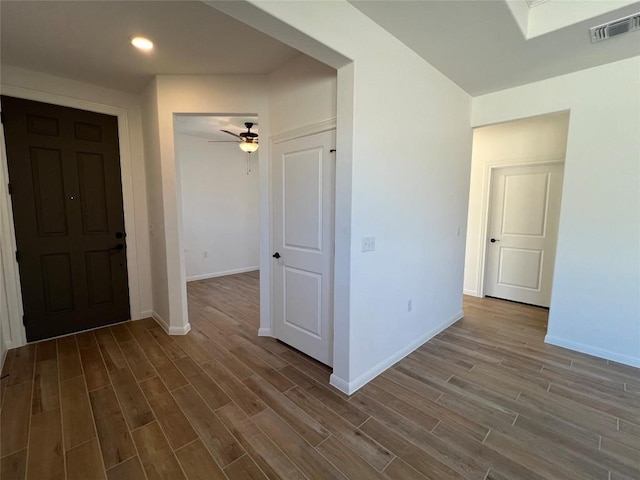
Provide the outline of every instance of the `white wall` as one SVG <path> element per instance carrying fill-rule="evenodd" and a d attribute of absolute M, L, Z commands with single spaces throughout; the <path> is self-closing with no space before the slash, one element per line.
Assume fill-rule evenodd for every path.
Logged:
<path fill-rule="evenodd" d="M 268 77 L 264 75 L 238 76 L 231 75 L 219 76 L 182 76 L 162 75 L 157 77 L 146 93 L 149 115 L 149 137 L 153 143 L 149 146 L 146 136 L 149 195 L 149 215 L 154 227 L 151 245 L 153 251 L 155 241 L 157 250 L 151 254 L 158 271 L 158 278 L 154 278 L 154 292 L 161 291 L 166 303 L 158 313 L 162 318 L 170 333 L 183 334 L 189 331 L 187 308 L 185 259 L 183 246 L 181 197 L 174 134 L 174 114 L 192 114 L 258 116 L 261 137 L 269 137 L 268 98 Z M 267 149 L 260 148 L 257 153 L 261 203 L 260 220 L 260 268 L 261 318 L 268 318 L 270 305 L 268 288 L 269 264 L 268 218 L 269 218 Z M 157 113 L 157 122 L 152 118 Z M 159 308 L 159 299 L 154 306 Z"/>
<path fill-rule="evenodd" d="M 247 154 L 239 149 L 236 143 L 210 143 L 204 138 L 183 134 L 176 134 L 176 159 L 178 163 L 181 188 L 183 231 L 183 243 L 187 281 L 214 277 L 258 269 L 259 259 L 259 174 L 257 166 L 257 157 L 253 153 L 249 157 L 250 174 L 247 170 Z"/>
<path fill-rule="evenodd" d="M 570 110 L 569 128 L 565 164 L 562 202 L 547 342 L 640 367 L 640 62 L 640 56 L 630 59 L 475 98 L 473 102 L 472 126 L 478 126 L 559 111 Z"/>
<path fill-rule="evenodd" d="M 464 276 L 464 294 L 481 296 L 482 252 L 486 240 L 483 236 L 483 228 L 488 210 L 490 166 L 501 165 L 515 165 L 564 159 L 566 149 L 569 115 L 567 111 L 555 114 L 542 116 L 477 128 L 473 132 L 472 158 Z"/>
<path fill-rule="evenodd" d="M 149 234 L 149 253 L 151 261 L 151 274 L 150 285 L 153 295 L 153 317 L 158 321 L 168 330 L 170 314 L 169 307 L 169 293 L 167 266 L 168 259 L 165 241 L 163 185 L 162 180 L 162 169 L 160 153 L 160 136 L 158 122 L 158 97 L 156 80 L 153 80 L 147 87 L 141 96 L 143 133 L 145 149 L 146 176 Z"/>
<path fill-rule="evenodd" d="M 456 234 L 466 223 L 471 148 L 470 97 L 411 50 L 347 2 L 275 2 L 210 2 L 216 7 L 337 68 L 336 268 L 334 367 L 332 383 L 342 390 L 352 392 L 461 316 L 464 252 L 464 236 Z M 366 236 L 376 236 L 376 252 L 361 253 L 361 239 Z M 413 299 L 413 312 L 407 312 L 407 301 Z"/>
<path fill-rule="evenodd" d="M 2 65 L 2 72 L 0 88 L 3 94 L 44 102 L 98 111 L 118 116 L 121 148 L 121 167 L 123 171 L 123 190 L 125 198 L 125 221 L 128 237 L 128 267 L 130 274 L 130 292 L 132 317 L 138 318 L 150 315 L 152 308 L 152 295 L 150 285 L 150 261 L 148 253 L 147 209 L 146 194 L 144 152 L 142 139 L 140 102 L 137 96 L 89 84 L 10 66 Z M 20 346 L 25 338 L 12 332 L 12 338 L 4 340 L 12 347 Z M 10 280 L 5 278 L 8 294 L 20 298 L 12 293 L 16 288 L 17 277 Z M 1 210 L 9 212 L 3 186 L 0 190 Z M 3 167 L 6 171 L 6 160 L 2 149 Z M 9 298 L 10 307 L 13 299 Z"/>
<path fill-rule="evenodd" d="M 337 74 L 335 69 L 305 55 L 299 55 L 270 74 L 269 79 L 270 86 L 269 99 L 269 114 L 271 130 L 275 135 L 330 119 L 335 119 L 336 115 Z"/>

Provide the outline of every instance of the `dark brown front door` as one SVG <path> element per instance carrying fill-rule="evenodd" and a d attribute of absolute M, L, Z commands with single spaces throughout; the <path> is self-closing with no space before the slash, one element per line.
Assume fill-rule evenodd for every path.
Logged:
<path fill-rule="evenodd" d="M 112 116 L 3 96 L 1 97 L 11 193 L 18 253 L 18 258 L 27 340 L 33 341 L 130 319 L 117 118 Z"/>

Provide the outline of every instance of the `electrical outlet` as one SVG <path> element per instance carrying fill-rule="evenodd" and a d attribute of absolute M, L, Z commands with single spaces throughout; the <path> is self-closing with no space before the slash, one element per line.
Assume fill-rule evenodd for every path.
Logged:
<path fill-rule="evenodd" d="M 362 252 L 367 252 L 376 250 L 375 249 L 375 237 L 363 237 L 362 240 Z"/>
<path fill-rule="evenodd" d="M 411 312 L 412 310 L 412 299 L 409 299 L 407 303 L 407 312 Z"/>

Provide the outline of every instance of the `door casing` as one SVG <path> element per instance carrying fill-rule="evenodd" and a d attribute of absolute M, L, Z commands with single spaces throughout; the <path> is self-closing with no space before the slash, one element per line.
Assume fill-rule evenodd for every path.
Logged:
<path fill-rule="evenodd" d="M 141 312 L 136 227 L 135 219 L 131 152 L 128 109 L 121 107 L 117 107 L 42 91 L 13 86 L 1 85 L 1 91 L 3 95 L 111 115 L 118 118 L 119 146 L 125 227 L 127 234 L 127 246 L 126 253 L 128 268 L 129 297 L 132 320 L 151 315 L 151 312 Z M 3 331 L 3 337 L 8 348 L 16 348 L 26 344 L 26 331 L 22 323 L 23 305 L 20 289 L 20 281 L 17 262 L 15 257 L 16 245 L 11 199 L 7 188 L 8 176 L 8 169 L 4 137 L 4 130 L 0 124 L 0 243 L 3 272 L 7 291 L 9 315 L 8 331 Z"/>

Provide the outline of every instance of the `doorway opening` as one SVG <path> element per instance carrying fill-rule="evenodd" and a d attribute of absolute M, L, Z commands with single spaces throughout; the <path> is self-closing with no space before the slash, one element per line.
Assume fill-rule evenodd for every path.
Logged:
<path fill-rule="evenodd" d="M 569 119 L 569 111 L 551 114 L 481 127 L 474 129 L 465 268 L 464 294 L 477 297 L 492 297 L 546 308 L 550 308 L 556 246 L 562 190 L 562 185 Z"/>
<path fill-rule="evenodd" d="M 249 124 L 251 133 L 259 135 L 258 116 L 226 116 L 181 114 L 175 116 L 174 130 L 180 204 L 180 216 L 187 288 L 191 306 L 192 295 L 197 292 L 198 306 L 216 308 L 216 289 L 223 285 L 233 289 L 234 283 L 243 281 L 250 286 L 257 282 L 259 267 L 259 222 L 260 198 L 257 153 L 249 153 L 240 148 Z M 213 280 L 222 277 L 230 277 L 224 282 L 217 282 Z M 252 137 L 252 141 L 259 145 L 258 137 Z M 231 276 L 239 275 L 235 281 Z M 254 301 L 259 306 L 259 298 Z"/>

